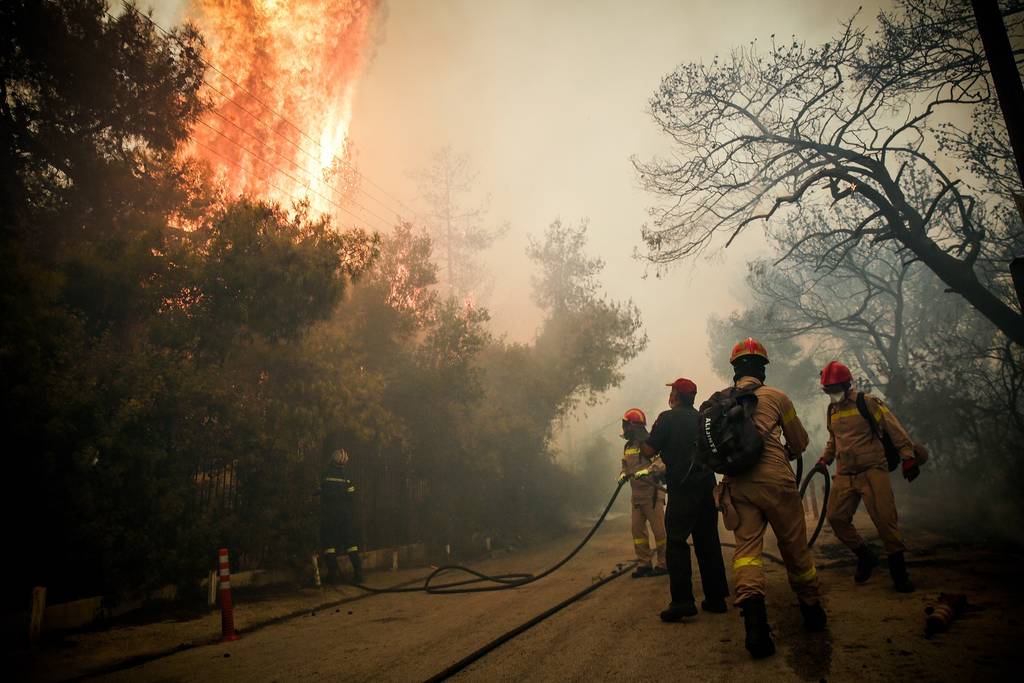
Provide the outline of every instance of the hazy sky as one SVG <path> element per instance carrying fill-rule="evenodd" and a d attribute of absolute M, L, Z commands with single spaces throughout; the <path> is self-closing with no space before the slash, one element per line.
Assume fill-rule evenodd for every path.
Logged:
<path fill-rule="evenodd" d="M 540 236 L 550 221 L 590 219 L 590 252 L 607 261 L 603 282 L 611 297 L 636 301 L 650 340 L 648 350 L 627 367 L 624 385 L 571 431 L 577 441 L 603 425 L 614 435 L 619 415 L 633 404 L 654 415 L 666 407 L 666 382 L 683 375 L 696 380 L 702 397 L 719 387 L 707 356 L 706 323 L 708 315 L 737 309 L 747 260 L 762 247 L 760 235 L 753 229 L 718 259 L 676 266 L 659 279 L 633 256 L 651 198 L 641 190 L 629 156 L 645 159 L 670 149 L 646 112 L 648 99 L 663 77 L 682 61 L 707 60 L 755 38 L 767 43 L 771 34 L 821 43 L 861 6 L 865 21 L 877 12 L 878 3 L 858 1 L 728 0 L 617 2 L 589 0 L 392 0 L 384 5 L 376 42 L 357 95 L 351 131 L 361 172 L 391 193 L 416 206 L 416 190 L 408 172 L 424 165 L 434 150 L 445 144 L 470 157 L 478 170 L 480 195 L 490 194 L 492 220 L 510 223 L 511 229 L 487 256 L 496 282 L 489 301 L 495 330 L 514 340 L 530 340 L 541 321 L 529 298 L 529 264 L 524 253 L 528 235 Z M 157 20 L 174 21 L 180 14 L 181 1 L 157 2 Z"/>

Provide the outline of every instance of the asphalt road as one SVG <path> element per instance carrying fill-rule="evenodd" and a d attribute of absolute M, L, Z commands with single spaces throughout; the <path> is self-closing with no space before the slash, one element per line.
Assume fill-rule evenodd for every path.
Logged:
<path fill-rule="evenodd" d="M 882 572 L 866 585 L 855 586 L 848 566 L 822 571 L 830 622 L 829 632 L 811 635 L 801 631 L 797 604 L 787 586 L 784 569 L 768 562 L 769 611 L 778 649 L 776 657 L 754 662 L 743 649 L 743 626 L 737 609 L 723 615 L 703 613 L 684 624 L 662 624 L 657 614 L 668 602 L 666 577 L 633 580 L 627 575 L 601 587 L 454 676 L 463 681 L 629 681 L 652 679 L 709 681 L 764 680 L 993 680 L 1022 663 L 1015 641 L 1022 599 L 1012 587 L 1020 563 L 982 548 L 925 549 L 925 540 L 937 548 L 937 538 L 922 539 L 911 571 L 920 591 L 910 595 L 895 594 Z M 632 557 L 627 518 L 611 519 L 577 558 L 549 578 L 515 590 L 469 595 L 383 595 L 258 630 L 233 643 L 196 648 L 111 675 L 108 679 L 138 681 L 242 680 L 423 681 L 496 637 L 582 589 Z M 966 592 L 975 608 L 956 623 L 952 632 L 929 640 L 923 637 L 923 608 L 942 591 Z M 576 533 L 519 554 L 480 564 L 482 571 L 539 571 L 562 556 L 580 538 Z M 819 562 L 824 567 L 846 557 L 826 533 Z M 374 582 L 383 585 L 386 576 L 377 575 Z M 776 553 L 773 539 L 765 547 Z M 725 548 L 728 567 L 732 549 Z"/>

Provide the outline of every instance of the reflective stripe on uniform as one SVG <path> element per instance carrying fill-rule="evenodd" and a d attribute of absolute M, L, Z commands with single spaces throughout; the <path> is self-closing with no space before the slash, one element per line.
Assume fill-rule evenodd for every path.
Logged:
<path fill-rule="evenodd" d="M 356 552 L 359 550 L 359 546 L 351 546 L 346 549 L 346 553 Z"/>
<path fill-rule="evenodd" d="M 355 492 L 356 488 L 354 485 L 353 486 L 349 486 L 347 489 L 347 492 L 351 493 Z"/>
<path fill-rule="evenodd" d="M 667 539 L 663 539 L 661 540 L 656 542 L 656 546 L 660 548 L 661 547 L 665 546 L 667 542 Z"/>
<path fill-rule="evenodd" d="M 648 540 L 647 538 L 640 538 L 634 537 L 633 541 L 635 545 L 639 545 L 646 544 Z"/>
<path fill-rule="evenodd" d="M 797 417 L 796 413 L 795 408 L 792 408 L 784 414 L 783 413 L 782 420 L 783 425 L 787 424 L 791 421 Z"/>
<path fill-rule="evenodd" d="M 324 478 L 326 482 L 337 483 L 349 483 L 349 480 L 342 478 L 329 476 Z"/>
<path fill-rule="evenodd" d="M 815 566 L 812 565 L 807 571 L 797 574 L 789 573 L 789 576 L 792 583 L 806 583 L 811 581 L 815 578 L 817 574 Z"/>
<path fill-rule="evenodd" d="M 852 417 L 862 418 L 860 411 L 857 408 L 840 411 L 836 411 L 831 414 L 831 421 L 835 421 L 841 418 Z M 882 415 L 890 412 L 884 405 L 874 412 L 874 418 L 876 421 L 880 421 Z"/>
<path fill-rule="evenodd" d="M 763 566 L 763 561 L 761 557 L 740 557 L 733 560 L 733 570 L 748 566 L 754 566 L 759 567 Z"/>
<path fill-rule="evenodd" d="M 335 547 L 325 548 L 325 554 L 334 554 L 336 553 L 336 549 Z"/>

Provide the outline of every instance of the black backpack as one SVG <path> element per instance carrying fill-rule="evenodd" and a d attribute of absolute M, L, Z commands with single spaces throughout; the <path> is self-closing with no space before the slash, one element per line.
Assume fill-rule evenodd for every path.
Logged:
<path fill-rule="evenodd" d="M 872 433 L 881 440 L 885 454 L 888 469 L 891 472 L 901 465 L 901 459 L 899 451 L 893 443 L 891 438 L 884 430 L 880 430 L 878 424 L 870 412 L 867 406 L 866 401 L 862 392 L 858 392 L 856 402 L 858 410 L 863 418 L 869 423 Z"/>
<path fill-rule="evenodd" d="M 702 405 L 699 412 L 700 418 L 696 457 L 698 463 L 717 473 L 727 475 L 737 475 L 752 468 L 761 458 L 764 446 L 764 440 L 753 419 L 757 405 L 756 386 L 742 389 L 735 387 L 718 392 Z"/>

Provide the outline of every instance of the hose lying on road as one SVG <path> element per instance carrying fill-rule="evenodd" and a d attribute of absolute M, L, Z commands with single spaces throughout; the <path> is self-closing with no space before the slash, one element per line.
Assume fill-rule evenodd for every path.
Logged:
<path fill-rule="evenodd" d="M 531 628 L 600 587 L 628 572 L 635 563 L 629 563 L 618 567 L 610 575 L 599 580 L 559 603 L 511 630 L 492 640 L 465 657 L 454 663 L 442 671 L 427 679 L 426 683 L 433 683 L 445 680 L 482 658 L 505 643 Z"/>
<path fill-rule="evenodd" d="M 606 506 L 590 530 L 573 550 L 558 562 L 539 574 L 515 573 L 488 575 L 468 567 L 457 565 L 447 565 L 439 567 L 426 577 L 421 585 L 408 587 L 376 588 L 362 584 L 353 584 L 361 589 L 374 593 L 400 593 L 423 592 L 431 594 L 455 594 L 497 591 L 523 586 L 539 580 L 555 572 L 575 556 L 590 540 L 604 521 L 626 480 L 622 480 L 617 486 Z M 460 572 L 477 577 L 436 585 L 432 584 L 436 578 L 445 572 Z M 488 583 L 497 585 L 472 586 L 479 583 Z"/>
<path fill-rule="evenodd" d="M 489 575 L 463 565 L 446 565 L 438 567 L 426 577 L 421 585 L 405 587 L 377 588 L 361 584 L 353 584 L 357 587 L 372 593 L 407 593 L 422 592 L 430 594 L 455 594 L 488 592 L 515 588 L 535 582 L 553 573 L 573 558 L 590 540 L 604 521 L 627 479 L 619 482 L 616 488 L 601 514 L 583 539 L 561 560 L 539 574 L 519 573 L 510 573 Z M 816 527 L 807 546 L 812 547 L 823 527 L 830 490 L 830 481 L 827 473 L 823 473 L 825 481 L 824 499 Z M 449 572 L 459 572 L 476 577 L 435 585 L 434 582 L 439 576 Z M 800 495 L 802 499 L 816 471 L 812 469 L 800 487 Z M 797 481 L 803 468 L 798 464 Z M 482 583 L 494 585 L 473 585 Z"/>

